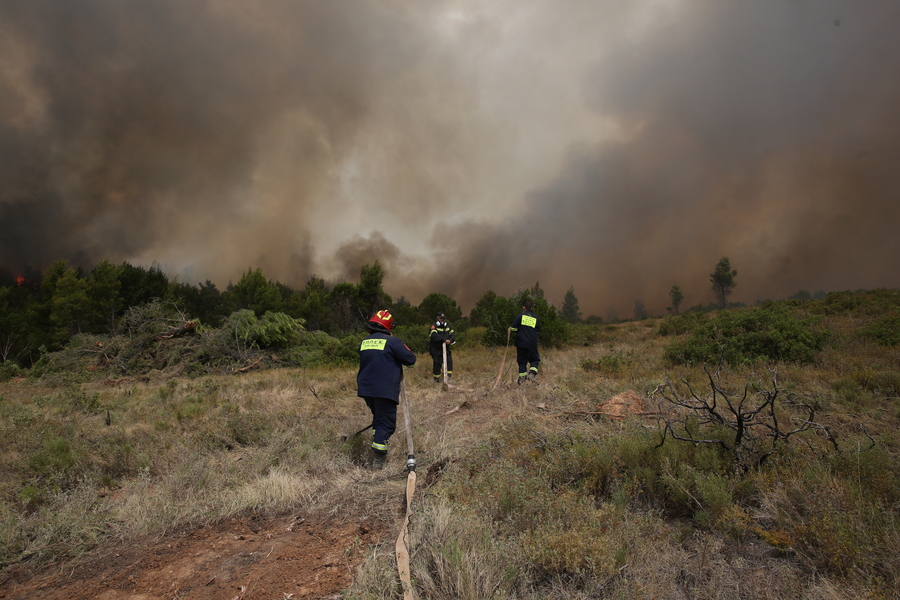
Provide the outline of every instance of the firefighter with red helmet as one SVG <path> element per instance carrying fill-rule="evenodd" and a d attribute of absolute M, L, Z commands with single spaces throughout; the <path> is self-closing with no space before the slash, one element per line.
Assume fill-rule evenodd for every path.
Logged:
<path fill-rule="evenodd" d="M 393 336 L 391 332 L 394 325 L 393 317 L 389 311 L 381 310 L 371 317 L 367 324 L 370 335 L 362 340 L 359 351 L 360 363 L 357 379 L 358 396 L 363 398 L 372 414 L 373 437 L 372 444 L 372 470 L 381 470 L 386 462 L 388 440 L 396 429 L 397 408 L 399 401 L 400 386 L 403 376 L 403 366 L 413 366 L 416 361 L 416 355 L 399 339 Z"/>

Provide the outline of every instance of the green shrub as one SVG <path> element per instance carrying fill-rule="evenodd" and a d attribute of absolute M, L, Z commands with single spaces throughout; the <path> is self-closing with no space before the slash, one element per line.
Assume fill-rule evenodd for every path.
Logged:
<path fill-rule="evenodd" d="M 667 316 L 663 318 L 658 330 L 658 335 L 663 336 L 670 336 L 679 335 L 693 331 L 700 325 L 709 319 L 708 313 L 698 312 L 688 312 L 677 316 Z"/>
<path fill-rule="evenodd" d="M 457 331 L 457 342 L 460 346 L 464 346 L 469 348 L 481 346 L 486 329 L 483 327 L 470 327 L 463 331 Z"/>
<path fill-rule="evenodd" d="M 430 325 L 400 325 L 395 328 L 393 334 L 400 339 L 415 353 L 426 353 L 429 351 L 430 335 Z"/>
<path fill-rule="evenodd" d="M 356 334 L 350 334 L 334 339 L 323 348 L 328 364 L 338 366 L 350 366 L 358 364 L 359 360 L 359 350 L 361 342 L 367 335 L 360 333 Z"/>
<path fill-rule="evenodd" d="M 302 332 L 297 343 L 279 353 L 282 363 L 286 365 L 302 367 L 329 366 L 341 367 L 355 365 L 358 361 L 358 353 L 360 342 L 365 335 L 360 333 L 356 334 L 349 334 L 339 337 L 333 337 L 326 333 L 319 331 L 314 332 Z"/>
<path fill-rule="evenodd" d="M 865 389 L 877 394 L 896 397 L 900 395 L 900 372 L 893 370 L 880 370 L 871 373 L 861 384 Z"/>
<path fill-rule="evenodd" d="M 230 332 L 235 342 L 246 347 L 252 347 L 267 348 L 285 346 L 296 340 L 298 334 L 303 328 L 303 320 L 293 318 L 283 313 L 267 311 L 260 320 L 253 311 L 248 309 L 242 309 L 229 316 L 222 328 Z"/>
<path fill-rule="evenodd" d="M 778 303 L 768 303 L 756 308 L 720 312 L 714 319 L 697 327 L 688 339 L 674 342 L 666 347 L 664 356 L 674 364 L 690 364 L 717 363 L 722 360 L 731 365 L 750 364 L 758 361 L 807 363 L 812 361 L 817 353 L 823 349 L 829 334 L 818 325 L 818 321 L 813 318 L 796 316 L 788 306 Z"/>
<path fill-rule="evenodd" d="M 3 381 L 24 375 L 25 373 L 17 364 L 11 361 L 10 361 L 0 364 L 0 381 Z"/>
<path fill-rule="evenodd" d="M 862 333 L 863 337 L 869 339 L 882 346 L 896 346 L 900 345 L 900 313 L 892 313 L 881 318 L 865 327 Z"/>
<path fill-rule="evenodd" d="M 31 457 L 28 462 L 28 467 L 41 476 L 54 473 L 64 472 L 72 468 L 75 464 L 75 458 L 69 440 L 61 437 L 55 437 L 45 441 L 43 449 Z"/>
<path fill-rule="evenodd" d="M 581 368 L 586 371 L 596 371 L 604 374 L 610 376 L 618 374 L 622 369 L 633 362 L 633 358 L 629 355 L 624 355 L 619 352 L 601 356 L 594 359 L 586 358 L 581 361 Z"/>
<path fill-rule="evenodd" d="M 610 331 L 614 331 L 614 328 L 600 323 L 583 323 L 568 323 L 569 336 L 569 343 L 574 345 L 583 346 L 588 346 L 596 344 L 602 341 L 606 332 Z"/>
<path fill-rule="evenodd" d="M 858 317 L 882 315 L 900 309 L 900 290 L 878 289 L 874 290 L 867 290 L 831 292 L 823 299 L 812 303 L 811 310 L 829 315 L 834 315 Z"/>

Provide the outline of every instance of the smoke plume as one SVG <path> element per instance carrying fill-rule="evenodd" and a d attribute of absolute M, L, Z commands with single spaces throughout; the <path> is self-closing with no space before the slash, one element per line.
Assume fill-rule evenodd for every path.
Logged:
<path fill-rule="evenodd" d="M 310 276 L 356 281 L 361 265 L 379 260 L 386 270 L 385 291 L 418 302 L 427 292 L 446 292 L 468 310 L 487 289 L 505 295 L 538 282 L 556 305 L 573 286 L 585 314 L 628 316 L 636 299 L 656 314 L 664 312 L 672 284 L 682 287 L 685 306 L 711 302 L 709 275 L 722 255 L 739 271 L 733 300 L 749 302 L 807 291 L 900 286 L 900 238 L 893 233 L 900 219 L 900 81 L 893 69 L 900 63 L 900 4 L 894 1 L 811 0 L 722 3 L 700 0 L 477 2 L 230 0 L 14 0 L 0 4 L 0 266 L 13 273 L 63 260 L 88 267 L 103 259 L 159 266 L 181 281 L 235 282 L 249 267 L 261 267 L 267 277 L 301 288 Z"/>

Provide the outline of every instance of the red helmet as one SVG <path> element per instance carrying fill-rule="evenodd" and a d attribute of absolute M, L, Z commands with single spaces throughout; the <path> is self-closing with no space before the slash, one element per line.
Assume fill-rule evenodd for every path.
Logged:
<path fill-rule="evenodd" d="M 388 310 L 380 310 L 368 320 L 370 325 L 374 325 L 378 329 L 382 328 L 390 332 L 394 324 L 393 318 L 391 314 Z"/>

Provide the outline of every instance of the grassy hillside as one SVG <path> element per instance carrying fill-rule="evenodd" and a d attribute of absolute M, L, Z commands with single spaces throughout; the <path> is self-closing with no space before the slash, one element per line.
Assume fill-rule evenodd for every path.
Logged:
<path fill-rule="evenodd" d="M 509 349 L 499 386 L 492 392 L 506 349 L 481 347 L 472 334 L 455 346 L 455 390 L 433 385 L 427 354 L 406 374 L 419 478 L 411 528 L 412 576 L 422 598 L 897 598 L 900 585 L 900 349 L 897 338 L 900 293 L 883 291 L 833 294 L 823 300 L 610 325 L 580 326 L 568 348 L 544 350 L 538 384 L 515 385 L 514 349 Z M 405 437 L 402 427 L 393 438 L 389 468 L 381 475 L 365 471 L 367 435 L 343 439 L 368 423 L 366 408 L 355 395 L 355 367 L 318 366 L 187 377 L 178 369 L 117 378 L 79 366 L 0 381 L 0 565 L 44 565 L 86 555 L 110 542 L 248 513 L 332 514 L 359 502 L 397 522 L 397 503 L 368 484 L 379 478 L 404 480 Z M 398 598 L 392 537 L 370 555 L 345 597 L 379 599 Z M 612 410 L 609 399 L 626 393 L 626 410 Z"/>

